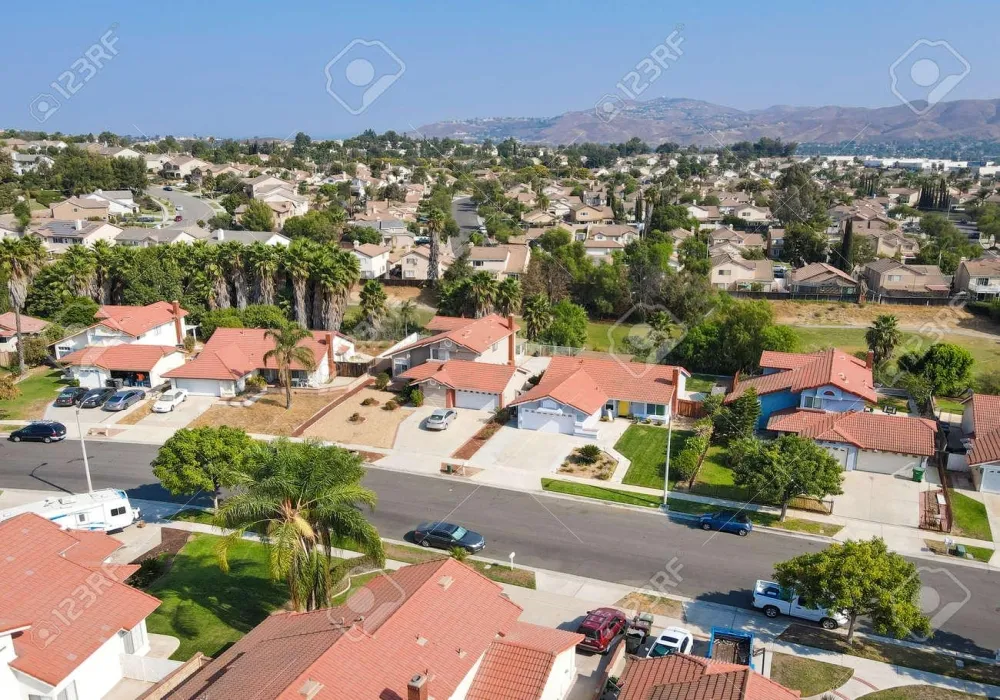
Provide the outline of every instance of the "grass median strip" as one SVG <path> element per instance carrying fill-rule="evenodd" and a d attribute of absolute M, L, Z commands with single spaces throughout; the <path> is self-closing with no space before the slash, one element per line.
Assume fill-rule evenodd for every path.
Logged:
<path fill-rule="evenodd" d="M 855 674 L 853 668 L 775 652 L 772 657 L 771 678 L 787 688 L 800 691 L 803 698 L 814 696 L 839 688 Z"/>
<path fill-rule="evenodd" d="M 580 496 L 612 502 L 652 508 L 658 508 L 662 503 L 662 497 L 619 490 L 586 484 L 547 478 L 541 480 L 543 490 L 564 494 Z"/>
<path fill-rule="evenodd" d="M 971 694 L 934 686 L 922 685 L 910 685 L 901 687 L 887 689 L 861 696 L 861 700 L 962 700 L 976 698 L 982 700 L 983 696 Z"/>

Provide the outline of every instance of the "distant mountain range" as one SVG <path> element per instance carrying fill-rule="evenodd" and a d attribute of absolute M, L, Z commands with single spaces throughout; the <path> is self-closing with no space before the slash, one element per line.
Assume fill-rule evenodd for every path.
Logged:
<path fill-rule="evenodd" d="M 698 100 L 679 98 L 660 98 L 644 102 L 612 101 L 612 117 L 595 109 L 571 112 L 548 118 L 524 117 L 501 117 L 437 122 L 420 127 L 419 135 L 478 141 L 488 138 L 497 141 L 511 136 L 523 142 L 554 144 L 577 142 L 618 143 L 636 136 L 653 145 L 668 141 L 686 145 L 710 146 L 769 137 L 787 141 L 827 143 L 881 141 L 904 142 L 949 139 L 1000 140 L 1000 100 L 960 100 L 940 103 L 922 117 L 903 104 L 879 108 L 827 106 L 815 107 L 774 106 L 761 110 L 741 110 Z"/>

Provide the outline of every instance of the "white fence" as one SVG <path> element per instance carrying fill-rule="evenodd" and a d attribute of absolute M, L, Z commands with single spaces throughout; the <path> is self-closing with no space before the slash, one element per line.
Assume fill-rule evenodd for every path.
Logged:
<path fill-rule="evenodd" d="M 524 341 L 518 344 L 517 350 L 517 354 L 521 355 L 540 356 L 576 356 L 582 352 L 583 348 L 543 344 L 528 341 Z"/>

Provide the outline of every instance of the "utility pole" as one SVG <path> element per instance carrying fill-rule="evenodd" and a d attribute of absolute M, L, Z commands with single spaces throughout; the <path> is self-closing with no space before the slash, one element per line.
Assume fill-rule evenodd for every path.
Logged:
<path fill-rule="evenodd" d="M 673 413 L 672 410 L 668 422 L 668 437 L 666 450 L 665 463 L 664 492 L 664 498 L 663 500 L 664 506 L 668 506 L 669 485 L 670 457 L 671 448 L 672 426 Z"/>
<path fill-rule="evenodd" d="M 84 436 L 81 425 L 80 416 L 81 409 L 78 405 L 76 408 L 76 418 L 82 452 L 83 460 L 87 483 L 88 493 L 92 493 L 93 491 L 88 458 L 85 445 Z"/>

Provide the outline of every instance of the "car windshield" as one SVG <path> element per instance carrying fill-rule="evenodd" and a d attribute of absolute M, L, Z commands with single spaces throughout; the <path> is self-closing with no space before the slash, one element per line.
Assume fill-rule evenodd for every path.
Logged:
<path fill-rule="evenodd" d="M 168 401 L 172 401 L 177 398 L 177 394 L 173 392 L 166 392 L 161 396 L 161 400 Z"/>
<path fill-rule="evenodd" d="M 582 631 L 585 637 L 593 639 L 599 637 L 599 630 L 594 628 L 587 628 Z"/>
<path fill-rule="evenodd" d="M 660 642 L 656 642 L 650 651 L 649 656 L 652 657 L 662 657 L 673 653 L 676 651 L 675 647 L 664 644 Z"/>
<path fill-rule="evenodd" d="M 63 389 L 60 395 L 63 396 L 71 396 L 73 395 L 78 391 L 74 388 L 66 388 L 68 389 Z"/>
<path fill-rule="evenodd" d="M 468 532 L 466 529 L 460 526 L 456 526 L 455 530 L 452 533 L 452 537 L 457 540 L 461 540 Z"/>
<path fill-rule="evenodd" d="M 435 411 L 431 414 L 431 418 L 437 420 L 444 419 L 447 414 L 445 411 Z"/>

